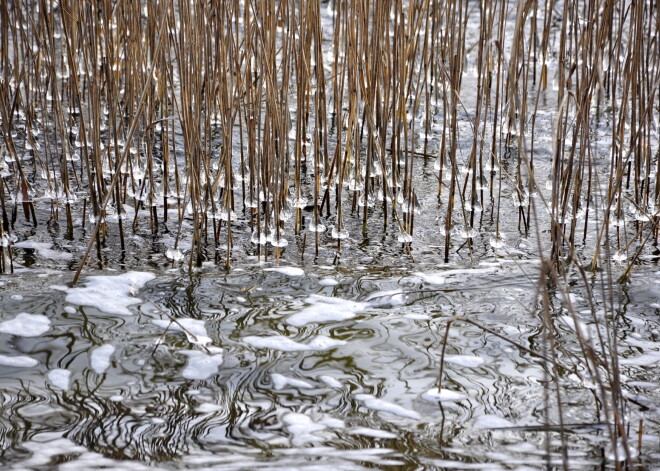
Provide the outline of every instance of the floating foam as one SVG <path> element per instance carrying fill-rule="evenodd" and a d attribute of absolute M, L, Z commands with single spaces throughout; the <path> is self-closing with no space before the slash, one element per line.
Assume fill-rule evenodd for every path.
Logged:
<path fill-rule="evenodd" d="M 465 367 L 474 368 L 478 367 L 485 363 L 484 359 L 478 356 L 470 355 L 448 355 L 444 357 L 445 361 L 456 365 Z"/>
<path fill-rule="evenodd" d="M 372 395 L 366 394 L 358 394 L 354 397 L 363 403 L 367 408 L 382 412 L 387 412 L 399 416 L 416 420 L 421 418 L 420 414 L 415 411 L 408 409 L 390 402 L 379 399 Z"/>
<path fill-rule="evenodd" d="M 85 287 L 67 288 L 66 302 L 78 305 L 94 307 L 107 313 L 126 315 L 132 314 L 128 307 L 143 302 L 134 295 L 149 281 L 156 277 L 150 273 L 132 271 L 117 276 L 91 276 L 86 279 Z"/>
<path fill-rule="evenodd" d="M 277 272 L 283 274 L 287 276 L 296 277 L 304 275 L 304 270 L 298 267 L 288 266 L 284 267 L 265 268 L 264 271 L 270 271 Z"/>
<path fill-rule="evenodd" d="M 36 366 L 39 362 L 37 360 L 28 356 L 9 356 L 0 354 L 0 365 L 5 366 L 20 368 L 27 368 Z"/>
<path fill-rule="evenodd" d="M 275 390 L 281 390 L 288 386 L 291 386 L 295 388 L 301 388 L 306 389 L 313 388 L 313 385 L 305 381 L 293 378 L 290 378 L 283 375 L 276 373 L 270 375 Z"/>
<path fill-rule="evenodd" d="M 266 348 L 275 350 L 291 352 L 306 351 L 323 351 L 340 346 L 346 345 L 345 341 L 336 340 L 323 335 L 318 335 L 307 343 L 303 343 L 297 342 L 282 335 L 276 335 L 272 336 L 247 336 L 242 339 L 247 344 L 257 348 Z"/>
<path fill-rule="evenodd" d="M 394 433 L 382 430 L 375 429 L 362 427 L 352 429 L 347 433 L 350 435 L 358 435 L 371 437 L 375 438 L 392 439 L 399 437 Z"/>
<path fill-rule="evenodd" d="M 650 366 L 660 362 L 660 353 L 655 352 L 653 353 L 643 354 L 639 356 L 631 358 L 624 358 L 619 360 L 619 365 L 630 366 Z"/>
<path fill-rule="evenodd" d="M 432 273 L 415 272 L 413 275 L 422 279 L 424 282 L 435 285 L 440 285 L 446 282 L 448 277 L 459 275 L 466 275 L 469 277 L 474 275 L 478 275 L 490 273 L 497 271 L 498 267 L 488 267 L 486 268 L 464 269 L 456 269 L 448 270 Z"/>
<path fill-rule="evenodd" d="M 203 320 L 199 320 L 188 318 L 173 318 L 175 322 L 167 319 L 152 320 L 152 323 L 160 327 L 173 331 L 180 331 L 185 333 L 191 343 L 202 345 L 206 345 L 212 342 L 212 339 L 209 337 Z"/>
<path fill-rule="evenodd" d="M 330 376 L 326 375 L 320 375 L 318 379 L 320 380 L 328 386 L 332 388 L 341 388 L 343 384 L 336 379 Z"/>
<path fill-rule="evenodd" d="M 339 284 L 339 283 L 336 279 L 330 278 L 324 278 L 320 280 L 319 281 L 319 285 L 324 286 L 335 286 Z"/>
<path fill-rule="evenodd" d="M 37 253 L 42 257 L 55 260 L 68 260 L 72 258 L 74 254 L 67 252 L 55 250 L 52 249 L 53 244 L 49 243 L 42 243 L 34 241 L 27 240 L 14 244 L 14 247 L 19 248 L 36 250 Z"/>
<path fill-rule="evenodd" d="M 438 388 L 434 388 L 422 394 L 422 397 L 426 400 L 432 402 L 444 402 L 457 401 L 463 399 L 464 397 L 463 395 L 457 392 L 445 389 L 438 390 Z"/>
<path fill-rule="evenodd" d="M 92 350 L 90 357 L 90 363 L 93 370 L 98 374 L 102 374 L 106 372 L 110 365 L 111 356 L 115 351 L 115 347 L 110 344 L 106 344 Z"/>
<path fill-rule="evenodd" d="M 180 351 L 180 353 L 188 356 L 187 364 L 182 372 L 182 376 L 187 379 L 198 380 L 205 380 L 216 374 L 223 361 L 222 349 L 218 348 L 210 348 L 211 353 L 207 354 L 203 352 L 191 350 Z"/>
<path fill-rule="evenodd" d="M 58 388 L 66 391 L 69 387 L 71 376 L 71 371 L 64 369 L 54 369 L 49 371 L 47 375 L 48 379 L 52 384 Z"/>
<path fill-rule="evenodd" d="M 0 332 L 23 337 L 36 337 L 42 335 L 50 329 L 51 323 L 47 316 L 35 314 L 20 313 L 13 319 L 0 323 Z"/>
<path fill-rule="evenodd" d="M 282 417 L 282 421 L 285 425 L 289 433 L 293 435 L 292 442 L 295 446 L 301 445 L 310 442 L 320 441 L 320 438 L 313 435 L 314 433 L 326 430 L 326 426 L 322 424 L 315 422 L 308 415 L 293 412 L 289 412 Z"/>
<path fill-rule="evenodd" d="M 301 311 L 290 316 L 286 321 L 288 324 L 300 327 L 306 324 L 347 320 L 355 317 L 356 313 L 365 309 L 365 305 L 362 303 L 336 298 L 317 295 L 311 295 L 304 301 L 311 305 L 305 308 Z"/>
<path fill-rule="evenodd" d="M 474 419 L 473 423 L 473 427 L 480 429 L 500 428 L 511 427 L 515 425 L 508 420 L 494 415 L 487 414 L 478 417 Z"/>

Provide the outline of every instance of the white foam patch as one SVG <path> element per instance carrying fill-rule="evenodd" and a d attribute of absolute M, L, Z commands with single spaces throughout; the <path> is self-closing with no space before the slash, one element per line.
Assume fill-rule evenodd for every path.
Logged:
<path fill-rule="evenodd" d="M 320 280 L 319 281 L 319 285 L 324 286 L 335 286 L 339 284 L 339 283 L 336 279 L 332 278 L 324 278 Z"/>
<path fill-rule="evenodd" d="M 110 365 L 111 357 L 115 351 L 115 347 L 110 344 L 106 344 L 92 350 L 90 357 L 90 364 L 93 370 L 98 374 L 102 374 L 106 372 Z"/>
<path fill-rule="evenodd" d="M 71 371 L 64 369 L 53 369 L 48 372 L 47 377 L 51 384 L 62 390 L 67 390 L 69 387 L 71 376 L 72 375 Z"/>
<path fill-rule="evenodd" d="M 205 380 L 217 374 L 219 366 L 222 364 L 223 360 L 222 350 L 218 348 L 211 348 L 211 354 L 207 354 L 203 352 L 190 350 L 182 351 L 180 353 L 188 356 L 187 364 L 182 372 L 182 376 L 187 379 L 196 380 Z"/>
<path fill-rule="evenodd" d="M 367 408 L 382 412 L 387 412 L 398 416 L 417 420 L 421 418 L 420 414 L 415 411 L 408 409 L 390 402 L 379 399 L 372 395 L 366 394 L 358 394 L 354 397 L 363 403 Z"/>
<path fill-rule="evenodd" d="M 494 415 L 487 414 L 475 418 L 472 424 L 474 428 L 483 429 L 511 427 L 515 425 L 508 420 Z"/>
<path fill-rule="evenodd" d="M 50 259 L 57 260 L 68 260 L 72 258 L 73 254 L 67 252 L 55 250 L 52 249 L 52 243 L 44 243 L 33 241 L 26 240 L 12 245 L 17 248 L 30 249 L 35 249 L 39 256 Z"/>
<path fill-rule="evenodd" d="M 465 396 L 455 391 L 444 389 L 438 390 L 438 388 L 434 388 L 422 394 L 422 397 L 426 400 L 432 402 L 444 402 L 457 401 L 463 399 Z"/>
<path fill-rule="evenodd" d="M 478 367 L 484 364 L 485 360 L 479 356 L 469 355 L 448 355 L 443 358 L 446 362 L 465 367 L 474 368 Z"/>
<path fill-rule="evenodd" d="M 156 277 L 150 273 L 132 271 L 117 276 L 91 276 L 86 279 L 85 287 L 67 288 L 66 302 L 77 305 L 94 307 L 107 313 L 123 315 L 132 315 L 128 307 L 143 302 L 134 295 L 149 281 Z"/>
<path fill-rule="evenodd" d="M 289 386 L 296 388 L 301 388 L 306 389 L 313 388 L 313 385 L 305 381 L 294 378 L 290 378 L 283 375 L 276 373 L 270 375 L 275 390 L 281 390 Z"/>
<path fill-rule="evenodd" d="M 282 335 L 277 335 L 273 336 L 247 336 L 242 339 L 247 344 L 257 348 L 265 348 L 269 349 L 289 352 L 308 351 L 323 351 L 340 346 L 346 345 L 345 341 L 336 340 L 323 335 L 318 335 L 312 339 L 307 343 L 300 343 Z"/>
<path fill-rule="evenodd" d="M 20 368 L 27 368 L 36 366 L 39 362 L 37 360 L 28 356 L 9 356 L 0 354 L 0 365 L 5 366 Z"/>
<path fill-rule="evenodd" d="M 330 376 L 326 375 L 320 375 L 318 379 L 320 380 L 328 386 L 332 388 L 342 388 L 342 383 L 336 379 Z"/>
<path fill-rule="evenodd" d="M 620 365 L 629 366 L 649 366 L 654 365 L 660 362 L 660 353 L 656 352 L 645 354 L 636 357 L 620 359 L 619 362 Z"/>
<path fill-rule="evenodd" d="M 152 323 L 162 328 L 174 331 L 180 331 L 185 333 L 191 343 L 202 345 L 206 345 L 212 342 L 212 340 L 208 335 L 205 325 L 205 321 L 188 318 L 175 318 L 176 323 L 168 319 L 156 320 L 152 320 Z"/>
<path fill-rule="evenodd" d="M 23 337 L 36 337 L 42 335 L 50 329 L 51 323 L 49 319 L 44 315 L 23 313 L 19 313 L 14 319 L 8 320 L 0 323 L 0 332 Z"/>
<path fill-rule="evenodd" d="M 265 268 L 264 271 L 268 271 L 277 272 L 287 276 L 295 277 L 304 276 L 304 270 L 298 267 L 288 266 L 284 267 Z"/>
<path fill-rule="evenodd" d="M 311 323 L 317 323 L 348 320 L 355 317 L 356 313 L 365 309 L 365 304 L 338 298 L 315 295 L 311 295 L 304 301 L 311 305 L 296 313 L 288 317 L 286 323 L 299 327 Z"/>
<path fill-rule="evenodd" d="M 375 438 L 393 439 L 399 437 L 395 434 L 387 431 L 369 428 L 361 427 L 356 428 L 352 429 L 347 433 L 350 435 L 357 435 L 366 436 Z"/>
<path fill-rule="evenodd" d="M 495 267 L 487 267 L 489 268 L 465 269 L 458 269 L 446 270 L 438 272 L 429 273 L 417 272 L 413 273 L 414 276 L 421 278 L 424 282 L 435 285 L 441 285 L 445 283 L 448 277 L 459 275 L 465 275 L 468 277 L 495 272 L 499 268 Z"/>
<path fill-rule="evenodd" d="M 285 425 L 289 433 L 293 436 L 291 441 L 293 445 L 298 446 L 307 443 L 321 441 L 320 437 L 315 437 L 313 434 L 327 429 L 326 425 L 321 424 L 313 421 L 312 418 L 304 414 L 289 412 L 282 417 L 282 421 Z"/>

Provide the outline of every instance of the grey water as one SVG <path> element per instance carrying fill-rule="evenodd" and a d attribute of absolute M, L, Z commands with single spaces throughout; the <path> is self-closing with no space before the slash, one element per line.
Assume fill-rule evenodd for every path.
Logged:
<path fill-rule="evenodd" d="M 580 350 L 572 323 L 555 323 L 558 361 L 565 366 L 559 377 L 564 430 L 544 426 L 560 423 L 548 363 L 511 343 L 542 351 L 543 330 L 536 307 L 538 264 L 531 260 L 483 255 L 479 263 L 439 265 L 422 260 L 385 267 L 363 255 L 349 266 L 306 263 L 286 268 L 256 262 L 223 274 L 211 265 L 192 273 L 162 266 L 139 272 L 90 271 L 77 288 L 70 287 L 71 271 L 35 266 L 2 278 L 0 289 L 0 444 L 4 469 L 416 469 L 536 469 L 561 466 L 564 449 L 572 470 L 614 466 L 615 455 L 599 410 L 598 393 L 575 356 Z M 642 426 L 639 440 L 647 463 L 660 459 L 659 446 L 660 270 L 647 265 L 637 270 L 627 290 L 617 293 L 617 334 L 623 391 L 631 400 L 627 420 L 633 428 Z M 459 322 L 448 330 L 441 394 L 437 392 L 442 341 L 447 322 L 452 316 L 468 316 L 490 330 Z M 45 316 L 45 330 L 34 332 L 8 322 L 22 313 Z M 575 289 L 569 298 L 589 329 L 589 303 L 583 290 Z M 558 291 L 550 297 L 554 317 L 566 316 L 566 299 Z M 601 304 L 598 281 L 593 281 L 595 303 Z M 9 365 L 7 358 L 24 360 Z"/>

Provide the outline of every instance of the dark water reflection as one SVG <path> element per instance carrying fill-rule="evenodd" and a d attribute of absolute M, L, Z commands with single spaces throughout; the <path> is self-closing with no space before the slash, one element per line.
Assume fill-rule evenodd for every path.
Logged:
<path fill-rule="evenodd" d="M 543 335 L 533 304 L 534 286 L 513 266 L 503 265 L 488 273 L 450 275 L 443 287 L 457 290 L 417 293 L 420 288 L 436 288 L 402 269 L 352 271 L 313 269 L 298 278 L 257 268 L 228 275 L 163 273 L 137 293 L 143 302 L 132 307 L 133 316 L 118 316 L 64 302 L 65 293 L 53 288 L 32 297 L 34 277 L 12 277 L 0 292 L 3 321 L 23 312 L 47 315 L 52 329 L 37 338 L 3 334 L 0 355 L 27 355 L 39 361 L 37 367 L 0 367 L 0 442 L 3 464 L 9 469 L 139 469 L 147 465 L 171 469 L 280 469 L 435 468 L 462 468 L 514 469 L 520 466 L 545 467 L 551 449 L 550 462 L 559 463 L 562 444 L 558 433 L 492 429 L 506 425 L 526 426 L 558 421 L 555 406 L 548 411 L 544 385 L 548 383 L 548 371 L 542 361 L 516 349 L 509 343 L 470 325 L 456 326 L 449 333 L 443 387 L 461 394 L 461 399 L 440 404 L 424 400 L 424 393 L 437 385 L 441 339 L 448 316 L 463 314 L 532 349 L 540 349 Z M 644 308 L 658 301 L 657 274 L 642 275 L 627 296 L 620 338 L 623 357 L 657 353 L 658 315 Z M 202 320 L 214 346 L 223 348 L 223 364 L 207 379 L 186 379 L 182 373 L 189 359 L 181 351 L 200 350 L 184 333 L 152 324 L 164 315 Z M 286 319 L 315 303 L 312 294 L 362 302 L 353 319 L 291 326 Z M 567 363 L 562 389 L 565 423 L 598 423 L 593 393 L 570 374 L 571 361 Z M 571 469 L 599 466 L 608 441 L 602 428 L 590 427 L 568 431 Z M 657 362 L 624 366 L 626 390 L 653 405 L 659 399 Z M 320 334 L 346 343 L 323 351 L 284 351 L 252 347 L 243 338 L 278 334 L 304 344 Z M 631 424 L 645 417 L 644 442 L 658 443 L 657 410 L 651 406 L 647 411 L 631 410 Z M 91 350 L 106 343 L 115 347 L 108 370 L 98 373 L 91 365 Z M 56 367 L 72 372 L 70 387 L 63 391 L 46 377 Z M 557 328 L 562 341 L 560 354 L 578 349 L 571 329 Z M 394 290 L 413 292 L 405 298 L 393 296 L 367 302 L 368 296 Z M 48 274 L 40 286 L 65 285 L 68 275 Z M 332 287 L 318 282 L 327 277 L 339 281 Z M 561 303 L 555 299 L 557 315 L 562 313 Z M 636 346 L 628 347 L 627 338 L 636 339 Z"/>

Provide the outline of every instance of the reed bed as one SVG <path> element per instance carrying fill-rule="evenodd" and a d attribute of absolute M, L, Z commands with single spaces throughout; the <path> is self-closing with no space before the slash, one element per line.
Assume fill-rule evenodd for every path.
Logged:
<path fill-rule="evenodd" d="M 228 270 L 234 265 L 236 243 L 249 238 L 252 252 L 262 260 L 280 262 L 291 243 L 314 258 L 322 247 L 334 246 L 338 257 L 351 237 L 367 236 L 377 223 L 395 237 L 403 252 L 413 258 L 421 195 L 432 193 L 437 226 L 438 262 L 448 262 L 455 250 L 466 247 L 471 257 L 476 240 L 485 239 L 494 252 L 506 247 L 501 220 L 516 221 L 519 237 L 535 236 L 543 263 L 539 283 L 539 318 L 547 325 L 546 354 L 553 383 L 560 384 L 548 294 L 556 288 L 570 306 L 566 277 L 577 270 L 586 287 L 597 276 L 612 287 L 615 275 L 610 262 L 621 263 L 620 282 L 657 246 L 660 189 L 657 122 L 660 103 L 660 16 L 656 1 L 597 0 L 567 1 L 368 0 L 195 2 L 172 0 L 143 2 L 9 1 L 0 3 L 0 112 L 2 139 L 0 154 L 0 273 L 12 273 L 20 218 L 38 228 L 60 225 L 68 237 L 86 241 L 74 282 L 87 264 L 104 265 L 103 247 L 126 251 L 126 239 L 139 231 L 157 237 L 167 230 L 177 235 L 162 257 L 191 268 L 210 261 Z M 616 357 L 616 332 L 605 330 L 600 341 L 581 338 L 582 362 L 598 383 L 598 398 L 615 446 L 623 439 L 625 456 L 630 460 Z M 608 320 L 617 308 L 612 294 L 601 293 Z M 421 174 L 431 164 L 436 180 L 430 189 Z M 183 234 L 192 241 L 184 252 L 178 245 Z M 555 403 L 561 417 L 561 394 L 556 390 Z M 597 321 L 609 330 L 617 323 Z"/>

